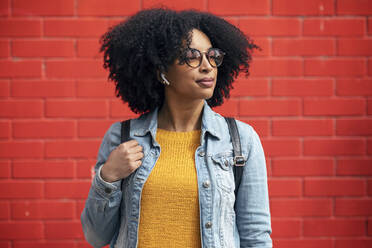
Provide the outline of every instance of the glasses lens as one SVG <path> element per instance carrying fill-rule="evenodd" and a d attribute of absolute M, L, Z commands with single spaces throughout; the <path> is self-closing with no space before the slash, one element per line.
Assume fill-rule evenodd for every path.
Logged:
<path fill-rule="evenodd" d="M 217 67 L 221 65 L 223 60 L 224 54 L 221 50 L 216 48 L 211 48 L 213 49 L 209 49 L 207 55 L 209 61 L 212 67 Z"/>
<path fill-rule="evenodd" d="M 198 50 L 194 49 L 190 49 L 186 51 L 185 58 L 187 64 L 191 67 L 195 68 L 199 66 L 202 58 L 201 54 Z"/>

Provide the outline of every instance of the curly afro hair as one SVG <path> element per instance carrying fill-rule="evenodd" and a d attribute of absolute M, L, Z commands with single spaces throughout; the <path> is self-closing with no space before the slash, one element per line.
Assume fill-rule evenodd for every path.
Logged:
<path fill-rule="evenodd" d="M 191 10 L 177 12 L 169 9 L 160 8 L 140 11 L 129 19 L 111 28 L 101 38 L 101 52 L 104 52 L 104 67 L 109 70 L 109 79 L 115 82 L 117 96 L 127 103 L 133 112 L 140 113 L 151 111 L 163 104 L 164 98 L 164 85 L 158 81 L 158 73 L 167 71 L 168 66 L 174 63 L 177 58 L 181 56 L 183 50 L 191 44 L 191 30 L 198 29 L 208 36 L 213 46 L 221 49 L 226 53 L 223 63 L 218 69 L 217 83 L 212 97 L 206 101 L 212 107 L 222 105 L 224 98 L 228 98 L 232 83 L 241 70 L 248 76 L 252 50 L 258 47 L 237 28 L 223 19 L 208 13 Z"/>

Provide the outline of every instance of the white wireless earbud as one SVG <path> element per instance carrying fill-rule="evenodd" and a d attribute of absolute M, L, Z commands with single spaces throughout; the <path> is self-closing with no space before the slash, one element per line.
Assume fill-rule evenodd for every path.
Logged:
<path fill-rule="evenodd" d="M 166 79 L 164 74 L 162 73 L 160 73 L 160 75 L 162 79 L 164 84 L 169 85 L 170 85 L 169 81 Z"/>

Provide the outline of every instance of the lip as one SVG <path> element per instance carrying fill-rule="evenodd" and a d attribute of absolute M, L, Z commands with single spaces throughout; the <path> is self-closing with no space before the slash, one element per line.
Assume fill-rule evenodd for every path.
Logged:
<path fill-rule="evenodd" d="M 205 88 L 209 88 L 213 86 L 214 84 L 214 78 L 203 78 L 195 81 L 201 86 Z"/>

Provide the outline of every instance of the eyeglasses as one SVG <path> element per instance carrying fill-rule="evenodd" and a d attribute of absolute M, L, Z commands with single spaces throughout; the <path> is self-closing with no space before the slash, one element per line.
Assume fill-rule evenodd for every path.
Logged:
<path fill-rule="evenodd" d="M 222 64 L 225 53 L 221 50 L 217 48 L 211 48 L 207 50 L 209 51 L 203 52 L 202 52 L 197 49 L 192 48 L 188 48 L 185 52 L 182 59 L 186 62 L 186 64 L 193 68 L 196 68 L 200 66 L 202 62 L 203 57 L 202 54 L 205 54 L 208 61 L 210 65 L 214 68 L 218 67 Z"/>

